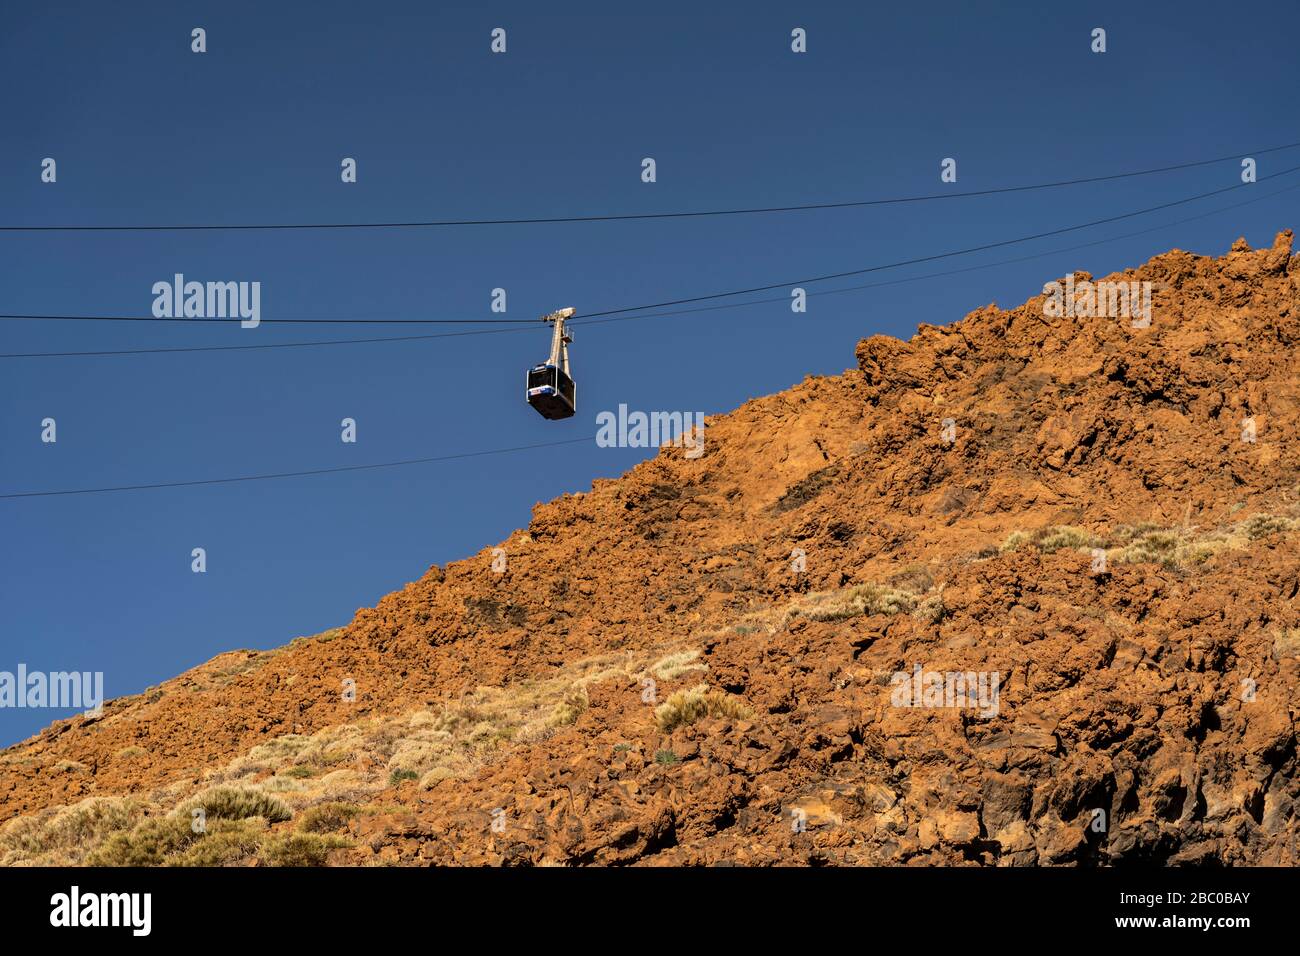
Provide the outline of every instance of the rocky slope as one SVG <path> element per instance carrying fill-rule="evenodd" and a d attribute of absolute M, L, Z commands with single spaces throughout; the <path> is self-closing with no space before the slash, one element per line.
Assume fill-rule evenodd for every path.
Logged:
<path fill-rule="evenodd" d="M 141 696 L 110 702 L 99 719 L 72 718 L 0 756 L 0 862 L 676 864 L 922 864 L 1297 863 L 1296 721 L 1300 681 L 1300 445 L 1295 434 L 1300 358 L 1300 263 L 1286 231 L 1269 250 L 1238 243 L 1218 260 L 1175 250 L 1110 279 L 1154 284 L 1150 328 L 1119 318 L 1050 317 L 1042 295 L 1009 312 L 989 305 L 948 326 L 922 326 L 909 342 L 876 335 L 858 344 L 857 366 L 710 418 L 702 458 L 668 447 L 623 477 L 537 507 L 531 524 L 502 543 L 508 566 L 494 571 L 492 550 L 429 572 L 336 630 L 269 652 L 232 651 Z M 232 790 L 268 795 L 285 809 L 213 811 L 221 826 L 200 839 L 159 837 L 166 821 Z M 967 673 L 985 698 L 900 701 L 898 681 Z"/>

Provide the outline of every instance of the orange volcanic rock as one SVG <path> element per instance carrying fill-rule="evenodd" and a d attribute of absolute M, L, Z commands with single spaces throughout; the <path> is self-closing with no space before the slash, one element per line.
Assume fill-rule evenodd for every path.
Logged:
<path fill-rule="evenodd" d="M 537 507 L 530 525 L 499 544 L 509 560 L 503 574 L 493 570 L 493 549 L 426 573 L 335 631 L 270 652 L 233 651 L 139 696 L 108 702 L 101 718 L 63 721 L 0 755 L 0 818 L 29 816 L 0 828 L 0 861 L 25 862 L 14 834 L 90 797 L 132 797 L 131 827 L 216 784 L 267 789 L 293 812 L 266 832 L 301 832 L 314 808 L 342 807 L 338 821 L 310 825 L 338 837 L 322 859 L 341 864 L 1103 864 L 1123 861 L 1295 864 L 1297 855 L 1296 713 L 1300 703 L 1300 445 L 1295 432 L 1300 395 L 1300 266 L 1287 231 L 1263 251 L 1239 243 L 1218 260 L 1175 250 L 1109 279 L 1152 284 L 1152 320 L 1048 315 L 1042 295 L 1011 311 L 987 305 L 948 327 L 922 326 L 908 343 L 877 335 L 858 344 L 856 367 L 710 417 L 703 457 L 670 446 L 621 477 Z"/>

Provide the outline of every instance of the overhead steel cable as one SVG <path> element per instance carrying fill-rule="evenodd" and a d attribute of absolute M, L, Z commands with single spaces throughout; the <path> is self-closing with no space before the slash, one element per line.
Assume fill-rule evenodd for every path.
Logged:
<path fill-rule="evenodd" d="M 828 281 L 941 260 L 1024 243 L 1136 217 L 1235 191 L 1255 183 L 1237 183 L 1229 186 L 1129 212 L 1033 234 L 935 254 L 817 276 L 798 278 L 757 286 L 613 309 L 581 312 L 579 319 L 589 319 L 697 303 Z M 362 318 L 342 319 L 262 318 L 261 324 L 536 324 L 536 319 L 394 319 Z M 0 314 L 0 320 L 50 320 L 65 321 L 195 323 L 193 318 L 127 316 L 79 316 L 20 314 Z M 1259 183 L 1300 170 L 1299 165 L 1259 178 Z M 212 323 L 224 320 L 204 319 L 196 321 Z"/>
<path fill-rule="evenodd" d="M 155 348 L 0 354 L 1 359 L 72 357 L 89 357 L 204 352 L 265 350 L 412 341 L 533 331 L 519 327 L 497 329 L 416 335 L 349 339 L 237 345 L 160 347 Z M 529 324 L 534 326 L 538 324 L 536 320 L 531 320 Z"/>
<path fill-rule="evenodd" d="M 592 441 L 593 435 L 578 438 L 488 450 L 357 465 L 342 466 L 296 471 L 220 478 L 138 484 L 77 489 L 0 494 L 0 500 L 111 493 L 131 491 L 227 484 L 284 479 L 400 467 L 511 453 L 521 451 L 575 444 Z"/>
<path fill-rule="evenodd" d="M 0 500 L 96 494 L 265 481 L 399 467 L 456 460 L 583 443 L 591 440 L 591 435 L 578 438 L 497 449 L 356 465 L 232 477 L 85 488 L 0 494 Z M 1177 221 L 1123 235 L 1009 260 L 861 286 L 827 290 L 819 294 L 834 294 L 949 275 L 1039 258 L 1150 232 L 1202 218 L 1265 199 L 1300 187 L 1296 184 L 1263 196 Z M 587 324 L 629 321 L 651 317 L 744 307 L 760 303 L 751 301 L 664 313 L 651 313 L 597 319 Z M 349 341 L 404 341 L 413 339 L 523 331 L 511 328 L 479 332 L 447 333 L 436 335 Z M 346 343 L 280 343 L 280 347 Z M 278 347 L 273 345 L 221 347 L 227 348 Z M 761 301 L 786 301 L 782 298 Z"/>
<path fill-rule="evenodd" d="M 295 231 L 363 229 L 394 229 L 582 223 L 717 217 L 855 208 L 971 198 L 1121 180 L 1194 168 L 1298 148 L 1300 141 L 1263 149 L 1247 150 L 1224 156 L 1119 173 L 987 189 L 862 200 L 836 201 L 775 206 L 730 208 L 653 213 L 605 214 L 566 216 L 359 222 L 291 223 L 93 225 L 2 225 L 0 232 L 21 233 L 54 232 L 170 232 L 193 231 Z"/>
<path fill-rule="evenodd" d="M 1216 190 L 1159 204 L 1134 211 L 1021 237 L 973 246 L 957 250 L 857 269 L 789 280 L 741 289 L 662 301 L 643 305 L 597 311 L 584 311 L 581 317 L 592 318 L 701 302 L 828 281 L 945 259 L 1009 246 L 1124 220 L 1220 195 L 1256 184 L 1241 182 Z M 1300 169 L 1299 165 L 1259 178 L 1258 183 L 1295 172 Z"/>
<path fill-rule="evenodd" d="M 207 352 L 249 351 L 417 341 L 522 332 L 530 329 L 514 327 L 510 328 L 416 335 L 257 344 L 160 347 L 151 348 L 20 353 L 0 353 L 0 359 L 91 357 Z M 1298 183 L 1248 200 L 1148 228 L 1033 254 L 955 269 L 854 286 L 810 292 L 809 297 L 834 295 L 963 274 L 1042 258 L 1156 232 L 1264 201 L 1300 188 Z M 668 317 L 743 308 L 762 304 L 787 303 L 789 298 L 781 296 L 708 306 L 584 320 L 576 319 L 569 324 L 589 326 L 651 318 Z M 517 320 L 532 326 L 537 320 Z"/>

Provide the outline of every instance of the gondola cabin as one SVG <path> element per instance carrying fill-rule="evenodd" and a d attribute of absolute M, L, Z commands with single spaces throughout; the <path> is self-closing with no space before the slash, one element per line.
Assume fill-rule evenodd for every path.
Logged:
<path fill-rule="evenodd" d="M 537 365 L 528 370 L 526 380 L 526 398 L 529 404 L 544 417 L 550 420 L 559 420 L 572 417 L 576 410 L 576 385 L 569 371 L 568 345 L 573 339 L 565 327 L 565 321 L 574 314 L 574 308 L 567 308 L 545 315 L 542 320 L 553 325 L 553 335 L 550 355 L 547 362 Z"/>
<path fill-rule="evenodd" d="M 576 408 L 575 382 L 561 369 L 551 364 L 541 364 L 530 369 L 527 374 L 527 402 L 544 417 L 551 420 L 557 420 L 574 416 Z"/>

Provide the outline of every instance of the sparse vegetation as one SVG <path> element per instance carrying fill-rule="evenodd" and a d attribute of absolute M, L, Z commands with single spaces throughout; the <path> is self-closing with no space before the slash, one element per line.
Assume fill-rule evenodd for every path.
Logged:
<path fill-rule="evenodd" d="M 653 675 L 662 680 L 673 680 L 685 673 L 696 671 L 703 671 L 708 669 L 704 663 L 698 661 L 700 654 L 698 648 L 668 655 L 651 665 L 647 670 Z"/>
<path fill-rule="evenodd" d="M 129 832 L 115 834 L 91 855 L 88 863 L 99 866 L 216 866 L 237 865 L 256 858 L 272 866 L 323 866 L 331 849 L 351 845 L 345 839 L 308 832 L 272 833 L 265 818 L 219 819 L 209 823 L 204 832 L 195 832 L 188 819 L 176 816 L 146 820 Z"/>
<path fill-rule="evenodd" d="M 451 703 L 398 716 L 371 717 L 306 735 L 288 734 L 264 742 L 222 768 L 204 773 L 206 789 L 194 795 L 193 784 L 175 783 L 145 798 L 97 798 L 15 819 L 0 826 L 0 865 L 234 865 L 256 859 L 272 865 L 315 865 L 325 861 L 357 814 L 381 811 L 367 801 L 387 787 L 414 779 L 422 789 L 473 775 L 508 748 L 546 739 L 577 722 L 589 706 L 588 688 L 602 681 L 672 680 L 709 671 L 698 648 L 677 647 L 634 655 L 620 652 L 578 662 L 547 678 L 496 688 L 480 688 Z M 993 554 L 1029 548 L 1043 552 L 1103 548 L 1111 564 L 1152 563 L 1171 568 L 1194 567 L 1224 552 L 1300 530 L 1297 518 L 1261 512 L 1211 531 L 1146 523 L 1097 532 L 1061 525 L 1011 534 Z M 948 611 L 927 565 L 905 565 L 882 585 L 872 583 L 798 596 L 785 604 L 743 615 L 723 634 L 774 633 L 796 620 L 841 621 L 865 615 L 911 612 L 919 621 L 940 622 Z M 655 710 L 656 726 L 667 733 L 709 717 L 748 721 L 755 713 L 743 699 L 700 684 L 673 693 Z M 1275 639 L 1275 656 L 1300 656 L 1300 630 L 1285 630 Z M 240 657 L 223 674 L 244 673 L 266 658 L 259 652 Z M 134 744 L 115 751 L 115 760 L 138 760 L 150 754 Z M 50 768 L 69 774 L 87 773 L 85 765 L 64 759 Z M 190 812 L 200 806 L 205 811 L 206 833 L 193 833 Z M 659 750 L 652 759 L 663 766 L 681 762 L 672 750 Z M 634 743 L 613 744 L 613 753 L 629 752 Z"/>
<path fill-rule="evenodd" d="M 309 808 L 301 814 L 296 825 L 299 832 L 314 833 L 327 833 L 343 829 L 351 819 L 360 814 L 361 810 L 356 804 L 334 801 L 330 801 Z"/>
<path fill-rule="evenodd" d="M 233 679 L 261 668 L 264 664 L 281 652 L 277 649 L 272 651 L 251 651 L 237 652 L 246 655 L 241 659 L 237 660 L 216 671 L 212 675 L 212 682 L 219 686 L 229 684 Z M 153 702 L 161 697 L 163 693 L 160 689 L 151 688 L 145 691 L 148 701 Z M 226 655 L 233 658 L 235 654 Z"/>
<path fill-rule="evenodd" d="M 579 716 L 587 709 L 589 702 L 585 689 L 579 689 L 565 696 L 565 698 L 553 708 L 550 721 L 551 725 L 556 727 L 569 725 L 575 723 Z"/>
<path fill-rule="evenodd" d="M 406 769 L 419 775 L 421 788 L 429 788 L 448 778 L 467 778 L 508 748 L 543 740 L 576 722 L 589 705 L 588 686 L 610 680 L 635 680 L 658 668 L 669 673 L 690 671 L 699 651 L 675 651 L 665 656 L 662 651 L 639 658 L 625 653 L 605 655 L 572 664 L 551 679 L 523 681 L 505 688 L 481 688 L 438 710 L 421 711 L 389 724 L 393 739 L 382 746 L 376 746 L 377 730 L 369 730 L 364 747 L 385 761 L 390 769 Z"/>
<path fill-rule="evenodd" d="M 1250 540 L 1254 541 L 1273 534 L 1295 530 L 1297 523 L 1294 519 L 1275 515 L 1261 513 L 1254 515 L 1238 526 L 1241 530 Z"/>
<path fill-rule="evenodd" d="M 208 827 L 206 833 L 191 840 L 184 849 L 165 856 L 163 862 L 170 866 L 223 866 L 237 864 L 257 855 L 267 832 L 267 822 L 258 816 L 239 820 L 218 820 Z"/>
<path fill-rule="evenodd" d="M 322 866 L 326 863 L 329 851 L 336 848 L 350 846 L 349 842 L 341 838 L 332 836 L 323 836 L 313 833 L 294 832 L 271 837 L 260 848 L 259 857 L 272 866 L 287 867 Z"/>
<path fill-rule="evenodd" d="M 891 587 L 918 595 L 928 592 L 935 584 L 934 576 L 928 566 L 918 563 L 913 563 L 905 566 L 889 577 L 886 583 Z"/>
<path fill-rule="evenodd" d="M 1003 543 L 999 549 L 1003 553 L 1016 551 L 1026 547 L 1033 547 L 1045 553 L 1051 553 L 1064 548 L 1074 549 L 1100 547 L 1103 543 L 1100 539 L 1088 532 L 1069 526 L 1051 526 L 1029 533 L 1018 531 L 1012 533 Z"/>
<path fill-rule="evenodd" d="M 183 803 L 172 812 L 173 816 L 183 817 L 188 825 L 193 809 L 202 809 L 207 819 L 239 820 L 254 817 L 262 817 L 271 822 L 281 822 L 289 819 L 291 814 L 287 806 L 280 800 L 262 791 L 242 788 L 218 787 L 204 792 Z"/>
<path fill-rule="evenodd" d="M 288 734 L 262 743 L 224 767 L 208 774 L 210 784 L 227 784 L 258 776 L 260 783 L 240 785 L 253 790 L 276 793 L 296 805 L 308 806 L 324 801 L 363 802 L 368 794 L 413 778 L 426 788 L 448 778 L 466 778 L 509 747 L 541 740 L 576 722 L 588 706 L 587 687 L 602 681 L 638 679 L 655 666 L 662 671 L 704 669 L 694 662 L 700 652 L 658 649 L 640 656 L 618 653 L 578 661 L 549 679 L 522 682 L 502 688 L 481 688 L 443 706 L 397 716 L 374 717 L 321 730 L 311 736 Z"/>
<path fill-rule="evenodd" d="M 719 717 L 741 720 L 751 719 L 754 715 L 753 710 L 741 699 L 701 684 L 688 690 L 677 691 L 655 710 L 656 721 L 663 731 L 670 732 L 676 728 L 690 725 L 705 717 Z"/>
<path fill-rule="evenodd" d="M 1171 568 L 1178 566 L 1182 552 L 1180 536 L 1175 531 L 1141 531 L 1126 543 L 1107 551 L 1107 560 L 1116 563 L 1158 563 Z"/>
<path fill-rule="evenodd" d="M 634 681 L 650 674 L 663 681 L 708 670 L 696 648 L 634 654 L 618 653 L 579 661 L 551 678 L 499 688 L 481 688 L 446 706 L 397 717 L 377 717 L 325 729 L 311 735 L 289 734 L 263 742 L 224 767 L 205 773 L 207 788 L 186 798 L 187 784 L 173 784 L 147 798 L 98 798 L 13 820 L 0 827 L 0 864 L 143 866 L 148 865 L 208 866 L 241 864 L 255 858 L 274 865 L 314 865 L 324 861 L 330 850 L 345 843 L 335 837 L 356 814 L 381 811 L 360 801 L 394 783 L 418 778 L 421 788 L 472 774 L 502 748 L 543 739 L 574 723 L 589 706 L 587 687 L 606 680 Z M 802 597 L 789 607 L 761 613 L 750 625 L 757 631 L 799 615 L 820 621 L 866 613 L 895 612 L 914 603 L 914 597 L 894 589 L 866 585 Z M 740 699 L 702 685 L 674 694 L 656 714 L 662 726 L 681 727 L 707 716 L 750 720 L 753 710 Z M 220 673 L 223 678 L 243 673 L 268 659 L 259 652 L 248 654 Z M 191 811 L 203 808 L 206 832 L 193 832 Z M 141 747 L 118 750 L 117 757 L 124 760 L 148 755 Z M 301 808 L 292 834 L 277 826 L 292 818 L 291 805 Z M 658 763 L 680 762 L 671 750 L 654 755 Z M 614 752 L 628 752 L 634 745 L 620 742 Z M 65 761 L 67 772 L 81 772 L 79 765 Z"/>
<path fill-rule="evenodd" d="M 941 586 L 938 591 L 917 604 L 912 613 L 916 619 L 932 623 L 939 623 L 948 615 L 948 611 L 943 601 L 943 590 Z"/>
<path fill-rule="evenodd" d="M 440 781 L 448 779 L 454 779 L 456 775 L 454 771 L 447 767 L 441 766 L 437 766 L 427 772 L 420 778 L 419 785 L 421 789 L 430 789 Z"/>
<path fill-rule="evenodd" d="M 908 590 L 871 583 L 865 583 L 834 591 L 815 592 L 798 598 L 782 606 L 768 608 L 745 614 L 725 631 L 735 634 L 748 634 L 758 632 L 774 635 L 785 629 L 796 617 L 819 622 L 845 620 L 864 615 L 884 614 L 891 615 L 913 610 L 918 603 L 919 595 Z"/>
<path fill-rule="evenodd" d="M 1030 547 L 1047 554 L 1066 548 L 1078 550 L 1103 549 L 1109 564 L 1155 563 L 1171 569 L 1200 565 L 1220 552 L 1244 548 L 1253 542 L 1271 535 L 1295 531 L 1300 525 L 1296 519 L 1264 513 L 1260 513 L 1230 526 L 1198 534 L 1194 528 L 1164 527 L 1148 522 L 1132 526 L 1120 526 L 1103 536 L 1066 526 L 1052 526 L 1032 532 L 1016 531 L 1006 538 L 998 551 L 1006 553 Z"/>
<path fill-rule="evenodd" d="M 148 818 L 128 831 L 113 834 L 88 856 L 86 862 L 92 866 L 130 867 L 163 865 L 169 857 L 182 855 L 202 834 L 194 832 L 189 819 L 177 816 Z"/>
<path fill-rule="evenodd" d="M 92 797 L 77 804 L 11 820 L 0 828 L 0 865 L 34 864 L 39 865 L 76 865 L 83 862 L 87 851 L 111 834 L 129 828 L 139 820 L 144 810 L 141 802 L 132 798 L 116 797 Z"/>
<path fill-rule="evenodd" d="M 357 805 L 332 800 L 306 809 L 301 816 L 294 831 L 277 831 L 272 825 L 290 820 L 289 810 L 279 799 L 252 788 L 215 787 L 181 802 L 168 812 L 141 818 L 142 806 L 132 801 L 100 799 L 69 808 L 49 821 L 26 822 L 20 833 L 7 827 L 0 837 L 0 846 L 19 846 L 22 857 L 4 862 L 53 862 L 60 859 L 97 866 L 221 866 L 242 864 L 254 859 L 276 866 L 322 865 L 331 849 L 351 845 L 339 836 L 323 835 L 344 828 L 348 820 L 363 811 Z M 85 848 L 83 857 L 52 854 L 51 850 L 74 843 Z M 204 809 L 203 826 L 196 827 L 192 810 Z"/>
<path fill-rule="evenodd" d="M 916 605 L 916 594 L 898 589 L 872 584 L 864 584 L 837 591 L 814 593 L 791 605 L 787 608 L 789 617 L 801 616 L 814 621 L 835 621 L 863 615 L 884 614 L 896 614 L 911 610 Z"/>

